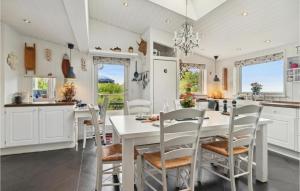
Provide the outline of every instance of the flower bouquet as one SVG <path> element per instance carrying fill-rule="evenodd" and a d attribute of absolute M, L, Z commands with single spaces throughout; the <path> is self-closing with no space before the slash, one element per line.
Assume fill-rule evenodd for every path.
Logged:
<path fill-rule="evenodd" d="M 185 89 L 185 93 L 180 95 L 180 99 L 181 99 L 180 103 L 183 108 L 187 108 L 194 107 L 195 105 L 195 101 L 194 96 L 191 92 L 191 88 L 192 86 L 189 82 L 187 85 L 186 83 Z"/>

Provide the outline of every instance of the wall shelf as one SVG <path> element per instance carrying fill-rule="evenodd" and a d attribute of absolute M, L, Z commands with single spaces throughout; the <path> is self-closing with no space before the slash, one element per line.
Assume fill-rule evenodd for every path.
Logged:
<path fill-rule="evenodd" d="M 93 56 L 111 57 L 120 58 L 132 58 L 140 56 L 138 54 L 138 53 L 121 52 L 119 52 L 108 50 L 98 50 L 92 49 L 94 50 L 89 50 L 89 54 Z"/>

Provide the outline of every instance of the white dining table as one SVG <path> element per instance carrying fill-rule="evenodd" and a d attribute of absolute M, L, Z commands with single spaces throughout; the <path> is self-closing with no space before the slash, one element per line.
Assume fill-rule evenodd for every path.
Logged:
<path fill-rule="evenodd" d="M 121 115 L 123 116 L 111 116 L 110 119 L 113 129 L 113 143 L 118 143 L 122 140 L 122 185 L 123 191 L 134 191 L 134 147 L 140 145 L 159 143 L 160 128 L 152 123 L 147 123 L 136 120 L 134 116 L 127 115 L 129 116 Z M 261 182 L 268 182 L 268 156 L 267 133 L 267 125 L 273 121 L 261 118 L 259 122 L 259 127 L 257 132 L 256 143 L 256 150 L 255 148 L 256 156 L 256 179 Z M 218 111 L 207 111 L 205 115 L 209 118 L 204 120 L 201 132 L 201 137 L 206 137 L 220 135 L 224 135 L 228 134 L 229 120 L 229 116 L 223 115 Z"/>

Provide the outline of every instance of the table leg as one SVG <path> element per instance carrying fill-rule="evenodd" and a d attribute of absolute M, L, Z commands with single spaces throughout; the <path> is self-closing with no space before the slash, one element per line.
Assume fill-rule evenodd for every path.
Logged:
<path fill-rule="evenodd" d="M 133 191 L 134 189 L 134 143 L 133 139 L 122 139 L 122 181 L 123 191 Z"/>
<path fill-rule="evenodd" d="M 260 181 L 261 182 L 267 182 L 268 180 L 268 152 L 267 133 L 267 126 L 265 123 L 264 125 L 260 125 L 258 132 L 257 130 L 256 143 L 256 179 Z"/>
<path fill-rule="evenodd" d="M 78 117 L 75 117 L 74 122 L 74 138 L 75 148 L 77 152 L 78 150 L 78 133 L 79 119 Z"/>

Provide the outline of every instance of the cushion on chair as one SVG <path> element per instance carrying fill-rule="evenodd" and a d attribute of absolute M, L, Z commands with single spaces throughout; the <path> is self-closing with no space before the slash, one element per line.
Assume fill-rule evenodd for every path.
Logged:
<path fill-rule="evenodd" d="M 228 147 L 228 141 L 218 141 L 209 143 L 205 144 L 202 144 L 202 148 L 203 148 L 210 151 L 220 154 L 220 155 L 229 156 Z M 248 152 L 248 148 L 242 146 L 240 147 L 235 147 L 233 150 L 234 155 L 236 155 Z"/>
<path fill-rule="evenodd" d="M 166 169 L 171 169 L 186 166 L 191 164 L 192 158 L 193 157 L 181 157 L 179 158 L 168 160 L 165 161 L 165 165 Z M 157 168 L 161 169 L 161 153 L 159 152 L 156 152 L 152 153 L 145 153 L 144 155 L 144 159 L 148 161 L 151 164 Z"/>
<path fill-rule="evenodd" d="M 102 160 L 105 161 L 121 161 L 122 159 L 122 145 L 120 144 L 112 144 L 110 145 L 102 146 Z M 135 148 L 134 153 L 134 158 L 136 159 L 138 154 Z"/>
<path fill-rule="evenodd" d="M 92 120 L 85 120 L 84 119 L 83 124 L 88 126 L 92 126 Z M 103 122 L 99 120 L 98 119 L 98 124 L 103 124 Z"/>

